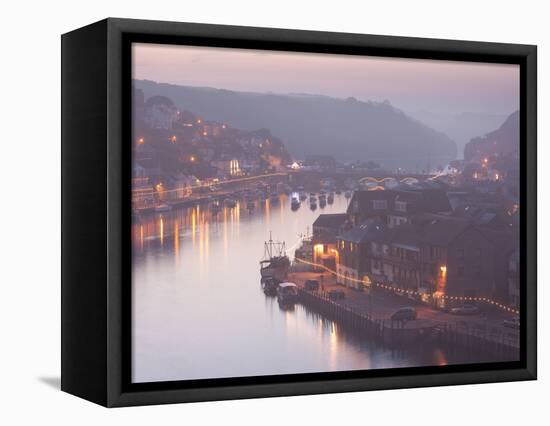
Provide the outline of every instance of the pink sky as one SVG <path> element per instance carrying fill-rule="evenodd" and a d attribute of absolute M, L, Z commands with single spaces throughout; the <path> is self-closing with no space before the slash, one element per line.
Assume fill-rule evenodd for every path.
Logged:
<path fill-rule="evenodd" d="M 358 99 L 379 101 L 387 99 L 395 105 L 408 111 L 427 110 L 433 112 L 453 113 L 468 112 L 507 114 L 519 109 L 519 66 L 513 65 L 355 56 L 200 47 L 147 44 L 134 44 L 133 49 L 133 77 L 137 79 L 148 79 L 163 83 L 220 88 L 239 91 L 318 94 L 344 98 L 352 96 Z"/>

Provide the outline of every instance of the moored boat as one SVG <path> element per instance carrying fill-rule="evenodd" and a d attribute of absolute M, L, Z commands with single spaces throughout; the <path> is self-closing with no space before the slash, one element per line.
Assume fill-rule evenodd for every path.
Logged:
<path fill-rule="evenodd" d="M 298 289 L 296 284 L 288 282 L 284 282 L 279 284 L 277 288 L 277 299 L 280 304 L 293 304 L 297 302 L 298 298 Z"/>
<path fill-rule="evenodd" d="M 299 209 L 300 205 L 300 201 L 296 198 L 292 198 L 291 205 L 291 209 L 294 210 L 294 211 Z"/>
<path fill-rule="evenodd" d="M 266 295 L 270 296 L 274 296 L 277 294 L 277 290 L 279 282 L 276 279 L 272 277 L 264 277 L 261 279 L 261 283 L 262 289 Z"/>
<path fill-rule="evenodd" d="M 224 204 L 225 206 L 230 208 L 234 208 L 237 204 L 236 200 L 232 198 L 228 198 L 224 200 Z"/>
<path fill-rule="evenodd" d="M 290 266 L 290 261 L 286 253 L 285 242 L 274 242 L 270 236 L 270 240 L 264 243 L 264 260 L 260 261 L 260 273 L 262 278 L 267 278 L 269 277 L 281 282 L 286 280 Z"/>

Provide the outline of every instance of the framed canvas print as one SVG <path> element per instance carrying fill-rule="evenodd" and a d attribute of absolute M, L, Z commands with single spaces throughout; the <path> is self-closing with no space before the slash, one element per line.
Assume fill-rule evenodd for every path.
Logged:
<path fill-rule="evenodd" d="M 118 406 L 536 379 L 536 46 L 117 19 L 107 19 L 62 36 L 62 390 L 103 405 Z"/>

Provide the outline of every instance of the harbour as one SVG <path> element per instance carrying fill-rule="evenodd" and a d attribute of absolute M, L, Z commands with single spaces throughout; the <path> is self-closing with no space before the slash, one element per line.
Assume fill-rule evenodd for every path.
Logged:
<path fill-rule="evenodd" d="M 235 205 L 213 207 L 213 202 L 173 208 L 169 211 L 137 216 L 132 226 L 133 248 L 133 379 L 138 382 L 297 373 L 454 364 L 493 359 L 490 354 L 483 355 L 439 339 L 431 339 L 427 344 L 402 346 L 381 336 L 387 326 L 378 321 L 378 333 L 364 313 L 342 313 L 354 309 L 307 292 L 311 299 L 307 302 L 300 277 L 291 273 L 287 280 L 298 284 L 300 296 L 296 303 L 280 304 L 276 294 L 269 295 L 263 292 L 260 262 L 266 259 L 261 249 L 269 239 L 285 243 L 285 252 L 291 263 L 296 264 L 295 251 L 300 248 L 319 214 L 338 214 L 347 210 L 350 200 L 343 191 L 336 191 L 332 203 L 313 209 L 305 199 L 297 210 L 292 208 L 292 199 L 300 196 L 300 192 L 277 194 L 276 198 L 235 199 Z M 327 290 L 330 285 L 329 273 L 323 281 Z M 346 303 L 355 299 L 347 296 Z"/>

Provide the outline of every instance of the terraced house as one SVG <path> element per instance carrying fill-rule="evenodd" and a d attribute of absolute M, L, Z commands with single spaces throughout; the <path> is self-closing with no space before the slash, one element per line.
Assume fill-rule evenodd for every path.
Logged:
<path fill-rule="evenodd" d="M 441 200 L 429 203 L 424 202 L 424 194 L 410 193 L 403 191 L 367 191 L 355 193 L 347 213 L 351 223 L 363 218 L 360 223 L 337 237 L 338 260 L 337 265 L 338 281 L 346 286 L 361 289 L 373 282 L 388 283 L 400 288 L 417 292 L 423 300 L 429 300 L 440 306 L 449 305 L 450 300 L 442 296 L 467 297 L 486 297 L 509 303 L 510 299 L 508 267 L 513 250 L 513 234 L 506 228 L 497 230 L 492 227 L 481 225 L 467 218 L 454 216 L 449 213 L 430 213 L 425 210 L 446 208 L 446 204 Z M 405 208 L 399 205 L 405 202 Z"/>

